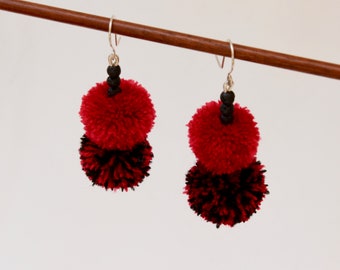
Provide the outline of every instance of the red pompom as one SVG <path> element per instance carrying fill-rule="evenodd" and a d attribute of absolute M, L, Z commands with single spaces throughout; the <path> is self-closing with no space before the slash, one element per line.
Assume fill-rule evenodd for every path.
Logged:
<path fill-rule="evenodd" d="M 247 221 L 252 214 L 256 212 L 260 207 L 261 202 L 265 195 L 268 194 L 267 186 L 264 182 L 264 174 L 263 165 L 259 162 L 254 160 L 248 167 L 230 174 L 215 175 L 206 170 L 203 165 L 198 162 L 195 166 L 191 168 L 186 177 L 186 185 L 184 193 L 188 195 L 188 201 L 191 208 L 199 215 L 206 220 L 215 223 L 218 228 L 221 224 L 233 226 L 237 223 Z"/>
<path fill-rule="evenodd" d="M 112 96 L 108 97 L 108 91 L 109 87 L 107 82 L 99 83 L 94 87 L 90 89 L 88 93 L 83 96 L 80 112 L 81 120 L 85 127 L 86 135 L 92 141 L 100 147 L 109 150 L 109 149 L 128 150 L 133 148 L 136 144 L 144 141 L 148 132 L 150 131 L 154 123 L 155 115 L 155 111 L 148 92 L 139 84 L 132 80 L 121 79 L 120 86 L 122 91 Z"/>
<path fill-rule="evenodd" d="M 260 138 L 259 131 L 253 116 L 247 108 L 243 108 L 236 104 L 234 105 L 233 122 L 229 124 L 223 124 L 220 119 L 220 108 L 221 102 L 211 101 L 198 109 L 196 113 L 188 124 L 189 130 L 189 143 L 192 150 L 200 162 L 210 171 L 216 174 L 220 174 L 231 173 L 247 166 L 251 163 L 257 151 L 258 143 Z"/>
<path fill-rule="evenodd" d="M 82 168 L 91 181 L 95 184 L 112 190 L 121 189 L 126 191 L 130 188 L 135 189 L 133 188 L 143 181 L 144 177 L 148 176 L 149 166 L 153 157 L 151 146 L 146 139 L 142 142 L 135 145 L 132 149 L 127 151 L 119 150 L 108 150 L 101 148 L 84 135 L 81 141 L 81 148 L 79 149 Z"/>

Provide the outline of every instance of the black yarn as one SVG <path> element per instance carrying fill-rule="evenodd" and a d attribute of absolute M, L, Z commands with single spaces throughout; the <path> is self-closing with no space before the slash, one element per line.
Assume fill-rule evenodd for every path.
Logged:
<path fill-rule="evenodd" d="M 254 161 L 248 167 L 230 174 L 216 175 L 205 169 L 203 165 L 198 162 L 195 166 L 190 169 L 186 176 L 186 182 L 185 193 L 188 194 L 188 201 L 192 210 L 198 215 L 202 217 L 206 220 L 215 223 L 218 228 L 222 224 L 232 226 L 238 223 L 247 221 L 250 216 L 258 210 L 262 200 L 268 192 L 267 186 L 264 182 L 264 175 L 265 171 L 262 164 L 258 161 Z"/>
<path fill-rule="evenodd" d="M 220 99 L 222 102 L 220 109 L 221 112 L 220 119 L 223 124 L 228 124 L 232 123 L 233 119 L 233 115 L 234 107 L 233 103 L 235 98 L 235 95 L 233 91 L 227 91 L 225 92 L 223 91 L 220 96 Z"/>
<path fill-rule="evenodd" d="M 108 96 L 112 96 L 120 92 L 121 92 L 121 90 L 119 86 L 120 84 L 120 78 L 119 76 L 121 72 L 121 69 L 119 65 L 113 65 L 107 67 L 107 72 L 109 76 L 107 79 L 107 82 L 110 87 L 109 86 L 108 92 Z"/>
<path fill-rule="evenodd" d="M 137 144 L 130 150 L 109 150 L 101 148 L 90 140 L 85 134 L 81 139 L 81 146 L 79 150 L 82 168 L 88 177 L 93 183 L 93 185 L 99 185 L 104 187 L 107 189 L 119 189 L 126 190 L 129 188 L 133 189 L 141 183 L 146 176 L 149 176 L 150 165 L 153 155 L 151 146 L 147 140 Z"/>

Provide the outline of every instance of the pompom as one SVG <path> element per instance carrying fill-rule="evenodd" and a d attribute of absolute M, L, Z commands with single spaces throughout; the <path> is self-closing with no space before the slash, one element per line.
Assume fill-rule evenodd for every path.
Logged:
<path fill-rule="evenodd" d="M 154 123 L 155 115 L 155 111 L 148 92 L 139 84 L 132 80 L 121 79 L 120 86 L 121 92 L 109 97 L 108 92 L 109 86 L 107 82 L 99 83 L 94 87 L 90 89 L 88 93 L 83 96 L 80 112 L 81 119 L 85 129 L 85 133 L 87 137 L 101 148 L 107 149 L 126 150 L 130 150 L 138 143 L 142 143 L 145 139 L 147 134 L 151 129 Z"/>
<path fill-rule="evenodd" d="M 184 193 L 188 195 L 188 201 L 191 208 L 199 215 L 206 220 L 215 223 L 218 228 L 222 224 L 232 226 L 238 223 L 247 221 L 252 214 L 256 212 L 260 207 L 261 202 L 265 195 L 268 194 L 267 186 L 264 182 L 265 179 L 263 165 L 258 161 L 254 161 L 248 167 L 231 174 L 215 175 L 206 170 L 203 165 L 198 162 L 195 166 L 190 169 L 186 176 L 186 184 Z"/>
<path fill-rule="evenodd" d="M 148 174 L 150 168 L 150 164 L 153 157 L 152 148 L 146 139 L 142 142 L 135 145 L 132 149 L 127 151 L 121 150 L 107 150 L 100 147 L 93 142 L 85 135 L 81 138 L 81 147 L 79 150 L 82 168 L 88 177 L 93 183 L 94 185 L 98 185 L 110 189 L 115 190 L 119 189 L 126 191 L 130 188 L 134 189 L 134 187 L 138 186 Z"/>
<path fill-rule="evenodd" d="M 188 124 L 189 130 L 188 134 L 190 147 L 198 159 L 208 170 L 217 174 L 222 174 L 231 173 L 248 166 L 252 161 L 257 152 L 258 144 L 260 137 L 258 128 L 253 116 L 247 108 L 243 108 L 236 104 L 234 105 L 233 120 L 231 124 L 223 124 L 220 119 L 220 108 L 221 102 L 211 101 L 198 109 L 196 113 Z"/>

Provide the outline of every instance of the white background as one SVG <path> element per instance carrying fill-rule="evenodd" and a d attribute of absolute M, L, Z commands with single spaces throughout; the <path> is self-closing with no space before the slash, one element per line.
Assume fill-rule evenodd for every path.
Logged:
<path fill-rule="evenodd" d="M 198 108 L 208 101 L 218 99 L 228 68 L 219 69 L 213 55 L 130 38 L 123 36 L 118 51 L 121 61 L 122 77 L 137 80 L 150 92 L 157 114 L 155 126 L 149 136 L 155 155 L 149 177 L 133 192 L 113 192 L 92 186 L 80 167 L 78 151 L 83 130 L 78 114 L 81 98 L 96 82 L 106 80 L 107 57 L 110 51 L 106 33 L 6 12 L 0 11 L 0 247 L 0 269 L 8 270 L 29 269 L 35 270 L 46 269 L 198 269 L 340 269 L 340 165 L 340 81 L 236 60 L 234 75 L 237 102 L 251 110 L 258 122 L 262 138 L 258 151 L 258 158 L 267 166 L 266 180 L 271 193 L 262 203 L 261 210 L 246 223 L 219 229 L 197 216 L 189 207 L 183 191 L 186 173 L 196 161 L 188 145 L 186 124 Z M 340 64 L 340 2 L 336 0 L 243 1 L 215 0 L 117 1 L 48 0 L 36 2 L 108 17 L 113 14 L 119 19 L 222 40 L 230 38 L 236 43 Z"/>

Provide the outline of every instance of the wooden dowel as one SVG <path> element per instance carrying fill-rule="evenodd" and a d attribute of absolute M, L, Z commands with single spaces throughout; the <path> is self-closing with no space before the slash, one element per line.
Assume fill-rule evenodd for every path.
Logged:
<path fill-rule="evenodd" d="M 204 52 L 218 55 L 230 57 L 230 48 L 228 43 L 222 41 L 191 35 L 134 23 L 118 20 L 113 20 L 113 32 L 117 34 L 136 38 L 180 47 Z M 340 79 L 340 65 L 291 55 L 255 48 L 237 44 L 234 44 L 235 58 L 256 63 L 287 69 L 331 78 Z M 55 7 L 30 2 L 15 0 L 0 0 L 0 9 L 8 11 L 75 25 L 103 31 L 107 32 L 110 19 L 103 17 Z"/>

